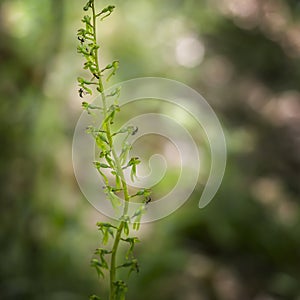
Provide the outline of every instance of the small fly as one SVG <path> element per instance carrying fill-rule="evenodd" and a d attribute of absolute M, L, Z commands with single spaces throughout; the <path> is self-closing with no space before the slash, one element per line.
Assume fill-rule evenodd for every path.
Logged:
<path fill-rule="evenodd" d="M 83 98 L 83 97 L 85 93 L 83 89 L 81 87 L 78 91 L 80 97 Z"/>
<path fill-rule="evenodd" d="M 82 44 L 85 42 L 84 38 L 78 36 L 78 39 L 81 43 Z"/>
<path fill-rule="evenodd" d="M 147 197 L 145 201 L 145 203 L 146 205 L 150 203 L 152 201 L 151 197 Z"/>

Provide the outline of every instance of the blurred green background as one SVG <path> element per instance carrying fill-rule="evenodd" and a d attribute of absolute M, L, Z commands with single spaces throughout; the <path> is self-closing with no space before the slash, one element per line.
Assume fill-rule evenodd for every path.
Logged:
<path fill-rule="evenodd" d="M 300 65 L 300 3 L 296 0 L 164 0 L 99 1 L 99 7 L 114 3 L 118 9 L 99 28 L 103 65 L 117 58 L 121 64 L 115 82 L 142 76 L 162 76 L 180 81 L 194 88 L 204 96 L 219 116 L 225 132 L 228 146 L 228 161 L 223 183 L 214 200 L 204 210 L 196 209 L 203 183 L 193 194 L 190 200 L 174 214 L 155 223 L 143 225 L 139 235 L 142 241 L 135 251 L 141 266 L 140 274 L 131 276 L 128 299 L 185 300 L 255 300 L 300 299 Z M 76 52 L 76 32 L 79 27 L 85 1 L 47 0 L 1 0 L 0 5 L 0 123 L 1 139 L 0 182 L 1 186 L 0 227 L 1 258 L 0 269 L 0 299 L 81 300 L 93 293 L 105 293 L 106 288 L 89 266 L 93 251 L 99 244 L 100 238 L 95 225 L 96 221 L 105 219 L 82 196 L 73 174 L 71 153 L 73 130 L 81 111 L 81 100 L 78 96 L 76 78 L 81 73 L 82 59 Z M 192 128 L 193 136 L 198 136 L 200 128 Z"/>

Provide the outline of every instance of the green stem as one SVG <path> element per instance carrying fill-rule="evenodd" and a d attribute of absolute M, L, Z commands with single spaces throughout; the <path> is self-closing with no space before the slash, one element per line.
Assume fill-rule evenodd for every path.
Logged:
<path fill-rule="evenodd" d="M 120 177 L 122 184 L 123 192 L 125 203 L 123 212 L 123 216 L 127 215 L 129 202 L 130 198 L 127 185 L 122 167 L 118 156 L 114 148 L 110 125 L 108 121 L 105 125 L 106 134 L 109 144 L 116 166 L 116 176 Z M 123 230 L 125 221 L 122 220 L 119 225 L 117 231 L 114 241 L 112 250 L 110 268 L 110 281 L 110 293 L 109 300 L 115 300 L 114 283 L 116 280 L 116 261 L 118 248 Z M 104 86 L 102 81 L 101 74 L 99 74 L 98 85 L 99 90 L 101 94 L 103 109 L 103 116 L 105 120 L 107 116 L 107 103 L 106 96 L 104 90 Z M 92 3 L 93 23 L 94 42 L 97 46 L 96 18 L 95 7 L 94 2 Z M 95 54 L 95 61 L 96 67 L 99 73 L 100 73 L 99 61 L 98 56 L 98 48 Z"/>

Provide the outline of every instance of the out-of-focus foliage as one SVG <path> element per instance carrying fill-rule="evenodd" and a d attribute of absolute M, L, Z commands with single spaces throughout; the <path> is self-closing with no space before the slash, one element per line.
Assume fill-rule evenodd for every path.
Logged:
<path fill-rule="evenodd" d="M 300 299 L 300 217 L 299 213 L 300 177 L 300 8 L 298 1 L 268 0 L 217 0 L 115 1 L 116 13 L 98 30 L 105 44 L 102 54 L 103 65 L 114 59 L 120 59 L 119 81 L 140 76 L 162 76 L 182 81 L 199 91 L 208 101 L 221 119 L 226 135 L 228 147 L 228 162 L 223 184 L 214 201 L 203 210 L 196 209 L 201 189 L 195 191 L 190 201 L 170 217 L 142 227 L 137 253 L 140 258 L 141 270 L 139 276 L 132 276 L 129 299 L 166 299 L 185 300 L 210 299 L 239 300 Z M 71 151 L 73 129 L 80 112 L 80 99 L 77 94 L 76 77 L 80 75 L 81 61 L 76 52 L 76 31 L 80 23 L 83 1 L 75 2 L 59 0 L 1 0 L 0 5 L 0 83 L 1 179 L 0 236 L 1 240 L 0 299 L 84 299 L 96 289 L 106 289 L 99 284 L 89 266 L 91 255 L 99 240 L 95 225 L 96 221 L 104 218 L 95 211 L 81 195 L 72 172 Z M 202 140 L 202 132 L 191 123 L 191 132 L 196 139 Z M 150 153 L 157 153 L 157 143 L 145 142 Z M 143 107 L 135 107 L 137 114 L 143 111 Z M 103 0 L 103 6 L 111 3 Z"/>

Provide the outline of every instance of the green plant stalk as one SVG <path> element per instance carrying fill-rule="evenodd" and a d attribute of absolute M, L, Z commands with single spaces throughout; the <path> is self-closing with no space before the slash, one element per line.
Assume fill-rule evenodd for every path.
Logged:
<path fill-rule="evenodd" d="M 139 272 L 139 265 L 133 254 L 134 244 L 140 241 L 137 237 L 129 236 L 129 225 L 133 219 L 134 221 L 132 228 L 138 230 L 142 214 L 145 212 L 145 206 L 151 199 L 149 196 L 151 191 L 148 189 L 141 189 L 130 196 L 123 169 L 131 168 L 131 178 L 136 177 L 136 165 L 140 163 L 139 157 L 132 157 L 127 161 L 131 145 L 127 141 L 128 137 L 135 134 L 139 128 L 132 126 L 128 126 L 120 129 L 116 132 L 113 132 L 112 126 L 115 115 L 120 109 L 117 103 L 110 105 L 108 99 L 109 96 L 114 96 L 119 94 L 119 88 L 110 94 L 106 96 L 103 81 L 104 72 L 111 69 L 111 73 L 106 78 L 107 82 L 113 76 L 118 68 L 118 61 L 114 61 L 101 70 L 99 60 L 99 46 L 97 43 L 97 19 L 99 16 L 101 21 L 110 15 L 115 8 L 112 4 L 106 7 L 96 15 L 95 0 L 88 0 L 83 9 L 85 11 L 92 10 L 91 15 L 85 15 L 81 21 L 85 24 L 85 28 L 80 28 L 77 33 L 78 39 L 80 43 L 77 48 L 78 53 L 81 53 L 85 57 L 84 69 L 89 71 L 93 75 L 92 79 L 87 79 L 80 77 L 77 78 L 79 87 L 78 93 L 81 98 L 87 94 L 93 95 L 93 91 L 89 85 L 95 85 L 101 97 L 102 102 L 102 106 L 98 106 L 91 103 L 82 102 L 82 107 L 89 115 L 93 109 L 102 110 L 103 121 L 99 129 L 88 125 L 87 132 L 92 134 L 100 151 L 99 156 L 100 161 L 94 161 L 93 163 L 102 177 L 105 183 L 104 189 L 107 198 L 115 210 L 121 203 L 116 193 L 122 191 L 124 202 L 122 214 L 117 225 L 103 222 L 97 222 L 97 225 L 102 234 L 102 244 L 106 245 L 109 239 L 112 238 L 112 243 L 111 250 L 100 247 L 95 250 L 95 255 L 99 255 L 99 259 L 93 258 L 90 265 L 96 269 L 98 276 L 104 277 L 104 271 L 108 269 L 109 275 L 109 300 L 125 300 L 125 294 L 127 291 L 127 285 L 124 281 L 117 278 L 117 269 L 122 268 L 130 268 L 128 276 L 133 271 Z M 131 217 L 128 215 L 130 198 L 137 197 L 144 197 L 142 204 Z M 122 151 L 119 158 L 117 154 L 114 143 L 114 136 L 120 133 L 127 133 L 123 141 Z M 127 243 L 129 247 L 125 257 L 125 261 L 121 264 L 117 264 L 119 245 L 121 241 Z M 105 174 L 104 169 L 111 169 L 111 173 L 114 177 L 116 183 L 111 186 L 108 179 Z M 100 300 L 98 296 L 92 295 L 89 300 Z M 110 255 L 110 264 L 106 260 L 105 255 Z"/>
<path fill-rule="evenodd" d="M 116 164 L 116 167 L 118 171 L 116 175 L 120 177 L 122 185 L 125 203 L 123 212 L 123 216 L 127 215 L 129 202 L 130 198 L 127 185 L 122 167 L 121 166 L 119 158 L 116 153 L 113 142 L 112 137 L 111 130 L 109 122 L 105 123 L 106 129 L 106 134 L 109 144 L 111 150 Z M 116 261 L 118 248 L 123 230 L 125 221 L 121 221 L 118 227 L 116 235 L 114 241 L 113 245 L 109 272 L 110 276 L 109 280 L 110 292 L 109 299 L 114 300 L 114 294 L 115 296 L 114 287 L 114 283 L 116 280 Z M 101 94 L 102 103 L 103 107 L 103 114 L 105 120 L 107 117 L 107 106 L 106 95 L 105 95 L 103 82 L 101 76 L 99 76 L 98 83 L 99 90 Z M 96 45 L 97 43 L 96 18 L 95 6 L 93 1 L 92 7 L 94 35 L 93 40 Z M 99 61 L 98 56 L 98 49 L 96 49 L 95 58 L 95 62 L 97 70 L 100 73 Z"/>

